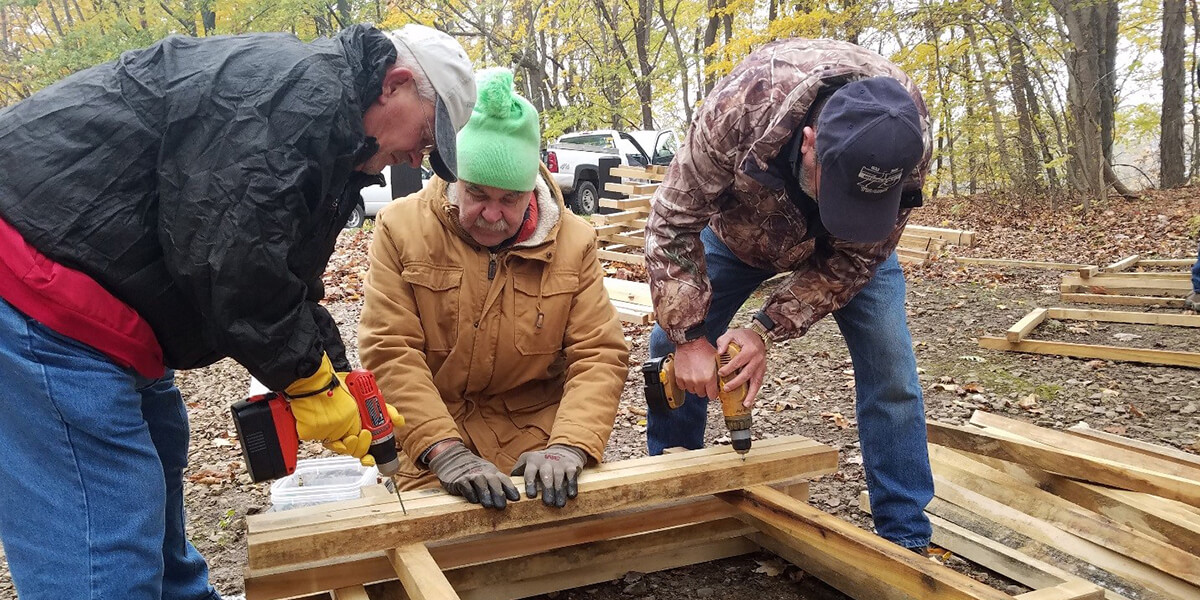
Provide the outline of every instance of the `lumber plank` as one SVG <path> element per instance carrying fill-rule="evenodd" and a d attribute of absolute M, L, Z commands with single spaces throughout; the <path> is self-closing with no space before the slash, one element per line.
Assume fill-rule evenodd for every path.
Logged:
<path fill-rule="evenodd" d="M 652 171 L 637 167 L 621 166 L 623 167 L 615 167 L 610 170 L 610 174 L 614 176 L 624 177 L 634 179 L 641 179 L 653 181 L 662 181 L 665 177 L 665 173 L 661 173 L 656 171 Z"/>
<path fill-rule="evenodd" d="M 608 581 L 619 578 L 630 571 L 653 572 L 737 556 L 757 551 L 759 546 L 744 537 L 701 543 L 640 556 L 623 551 L 603 557 L 604 561 L 540 577 L 512 582 L 502 581 L 490 587 L 464 591 L 461 596 L 463 600 L 510 600 Z"/>
<path fill-rule="evenodd" d="M 911 598 L 947 600 L 1002 600 L 1008 596 L 968 577 L 902 548 L 856 526 L 765 486 L 756 486 L 719 495 L 744 514 L 743 519 L 777 542 L 793 551 L 783 556 L 788 559 L 803 557 L 798 566 L 816 575 L 830 585 L 856 598 L 888 599 Z"/>
<path fill-rule="evenodd" d="M 998 573 L 1032 589 L 1037 589 L 1056 586 L 1064 582 L 1077 579 L 1074 575 L 1049 563 L 1030 556 L 990 538 L 933 514 L 926 513 L 933 530 L 932 542 L 961 557 Z M 868 494 L 864 490 L 859 497 L 860 508 L 865 512 L 871 513 Z M 1106 598 L 1124 598 L 1110 592 Z"/>
<path fill-rule="evenodd" d="M 250 564 L 256 568 L 272 568 L 388 549 L 398 540 L 419 543 L 455 538 L 607 512 L 650 505 L 679 498 L 706 495 L 759 484 L 833 472 L 838 464 L 834 449 L 799 436 L 789 436 L 790 442 L 772 446 L 759 445 L 746 457 L 729 450 L 698 460 L 662 461 L 645 465 L 645 473 L 627 469 L 622 476 L 604 477 L 603 473 L 585 471 L 579 478 L 579 496 L 562 509 L 548 508 L 535 499 L 511 503 L 503 513 L 464 502 L 427 508 L 409 508 L 407 515 L 401 514 L 399 506 L 382 504 L 329 519 L 314 519 L 299 527 L 256 532 L 252 525 L 248 543 Z"/>
<path fill-rule="evenodd" d="M 617 209 L 622 211 L 629 210 L 649 211 L 650 205 L 650 201 L 648 197 L 644 196 L 637 196 L 630 198 L 617 199 L 611 198 L 600 198 L 599 203 L 600 207 Z M 614 185 L 610 183 L 610 187 Z"/>
<path fill-rule="evenodd" d="M 393 508 L 399 505 L 392 497 L 383 496 L 336 502 L 278 512 L 271 512 L 247 516 L 247 525 L 252 536 L 266 532 L 302 528 L 313 522 L 358 517 L 365 510 L 372 510 L 381 506 Z M 713 446 L 702 449 L 686 451 L 668 456 L 646 456 L 601 464 L 587 469 L 583 477 L 595 482 L 640 476 L 671 468 L 692 466 L 705 463 L 730 451 L 728 446 Z M 464 501 L 437 487 L 402 493 L 407 507 L 411 510 L 461 505 Z M 823 446 L 817 442 L 801 436 L 783 436 L 755 441 L 755 450 L 775 451 L 784 446 Z M 811 477 L 806 473 L 798 473 L 793 478 Z M 260 568 L 250 564 L 252 571 Z M 515 479 L 523 487 L 523 480 Z"/>
<path fill-rule="evenodd" d="M 484 588 L 494 591 L 497 583 L 507 580 L 513 581 L 537 578 L 588 565 L 597 566 L 612 559 L 639 556 L 643 557 L 709 542 L 737 538 L 753 532 L 753 528 L 735 518 L 730 517 L 722 520 L 654 531 L 632 536 L 567 546 L 543 553 L 494 562 L 452 572 L 449 576 L 455 589 L 462 591 Z M 565 587 L 578 587 L 588 582 L 569 582 Z M 646 572 L 640 568 L 635 570 Z"/>
<path fill-rule="evenodd" d="M 1050 587 L 1032 591 L 1014 596 L 1018 600 L 1098 600 L 1104 597 L 1103 590 L 1093 584 L 1079 580 L 1072 580 Z"/>
<path fill-rule="evenodd" d="M 459 600 L 458 595 L 424 544 L 416 543 L 404 545 L 387 551 L 388 557 L 410 600 Z"/>
<path fill-rule="evenodd" d="M 1074 480 L 1033 467 L 976 455 L 968 455 L 972 459 L 1090 510 L 1194 555 L 1200 556 L 1200 521 L 1186 509 L 1187 505 L 1145 493 L 1128 491 Z"/>
<path fill-rule="evenodd" d="M 945 242 L 939 238 L 935 238 L 927 236 L 903 233 L 897 246 L 905 248 L 922 251 L 933 252 L 940 251 Z"/>
<path fill-rule="evenodd" d="M 635 254 L 603 249 L 597 249 L 597 255 L 599 259 L 632 264 L 644 265 L 646 257 L 642 254 Z"/>
<path fill-rule="evenodd" d="M 629 210 L 614 213 L 600 214 L 599 213 L 591 215 L 593 224 L 601 225 L 605 225 L 630 222 L 642 218 L 647 214 L 646 211 L 636 210 Z"/>
<path fill-rule="evenodd" d="M 623 302 L 614 300 L 609 300 L 613 305 L 619 319 L 624 322 L 641 325 L 648 325 L 652 323 L 654 319 L 652 310 L 648 307 Z"/>
<path fill-rule="evenodd" d="M 1018 342 L 1024 339 L 1029 333 L 1046 319 L 1048 314 L 1048 309 L 1038 307 L 1032 310 L 1019 320 L 1006 331 L 1006 339 L 1010 342 Z"/>
<path fill-rule="evenodd" d="M 931 253 L 927 251 L 917 250 L 901 247 L 897 247 L 895 250 L 898 256 L 914 259 L 927 260 Z"/>
<path fill-rule="evenodd" d="M 905 232 L 913 234 L 939 238 L 951 243 L 959 245 L 973 246 L 975 242 L 976 233 L 972 231 L 944 228 L 924 226 L 910 224 L 905 227 Z"/>
<path fill-rule="evenodd" d="M 970 419 L 970 423 L 979 427 L 999 429 L 1047 446 L 1100 458 L 1117 463 L 1175 476 L 1200 482 L 1200 469 L 1178 464 L 1174 462 L 1116 447 L 1094 440 L 1073 436 L 1068 433 L 1042 427 L 987 411 L 975 410 Z"/>
<path fill-rule="evenodd" d="M 952 257 L 953 262 L 961 264 L 973 264 L 989 266 L 1053 270 L 1076 270 L 1085 268 L 1089 265 L 1077 263 L 1034 261 L 1007 259 L 964 257 Z"/>
<path fill-rule="evenodd" d="M 645 241 L 644 234 L 632 234 L 618 233 L 601 236 L 596 236 L 602 241 L 637 247 L 639 248 L 644 247 Z"/>
<path fill-rule="evenodd" d="M 972 460 L 939 446 L 931 446 L 930 453 L 935 473 L 952 482 L 1051 524 L 1078 537 L 1092 542 L 1187 581 L 1200 581 L 1200 558 L 1113 520 L 1078 506 L 1054 494 L 1026 484 L 1007 474 Z"/>
<path fill-rule="evenodd" d="M 1149 600 L 1165 599 L 1188 600 L 1200 597 L 1200 588 L 1171 576 L 1106 548 L 1063 531 L 1051 524 L 948 481 L 935 473 L 935 498 L 927 507 L 927 511 L 1026 554 L 1055 565 L 1081 578 L 1134 599 Z"/>
<path fill-rule="evenodd" d="M 727 503 L 710 495 L 637 509 L 609 513 L 449 541 L 430 543 L 428 547 L 436 562 L 446 571 L 507 559 L 547 552 L 555 549 L 690 525 L 709 523 L 733 516 L 738 512 Z M 357 559 L 308 565 L 301 569 L 250 569 L 245 576 L 246 593 L 249 600 L 277 600 L 316 593 L 329 588 L 394 580 L 396 575 L 384 553 L 378 552 Z M 772 485 L 801 500 L 807 500 L 808 481 L 789 480 Z"/>
<path fill-rule="evenodd" d="M 927 257 L 912 256 L 901 252 L 897 252 L 898 261 L 903 264 L 920 265 L 924 265 L 927 261 Z"/>
<path fill-rule="evenodd" d="M 1010 342 L 1005 338 L 985 336 L 977 338 L 978 345 L 983 348 L 1015 352 L 1063 356 L 1079 358 L 1089 358 L 1160 365 L 1200 368 L 1200 353 L 1183 351 L 1132 348 L 1104 345 L 1098 345 L 1026 339 L 1019 342 Z"/>
<path fill-rule="evenodd" d="M 1099 266 L 1085 266 L 1078 269 L 1079 276 L 1083 279 L 1088 279 L 1099 274 Z"/>
<path fill-rule="evenodd" d="M 362 585 L 353 585 L 336 589 L 332 591 L 332 596 L 333 600 L 370 600 L 368 593 Z"/>
<path fill-rule="evenodd" d="M 1107 273 L 1114 273 L 1128 270 L 1138 263 L 1140 259 L 1140 255 L 1134 254 L 1121 259 L 1101 268 L 1101 271 Z"/>
<path fill-rule="evenodd" d="M 1188 279 L 1165 277 L 1144 277 L 1137 275 L 1114 274 L 1110 275 L 1098 275 L 1085 280 L 1076 273 L 1063 276 L 1060 286 L 1060 293 L 1091 293 L 1106 294 L 1184 296 L 1191 290 L 1191 283 Z"/>
<path fill-rule="evenodd" d="M 646 196 L 654 194 L 658 187 L 658 183 L 648 184 L 635 184 L 608 182 L 605 186 L 606 191 L 622 194 L 629 196 Z"/>
<path fill-rule="evenodd" d="M 961 427 L 927 420 L 928 442 L 973 453 L 1036 467 L 1061 475 L 1129 490 L 1146 492 L 1173 499 L 1195 506 L 1200 505 L 1200 482 L 1188 480 L 1073 452 L 1048 447 L 1041 444 L 1000 437 L 985 429 Z"/>
<path fill-rule="evenodd" d="M 1157 325 L 1190 327 L 1200 327 L 1200 315 L 1192 315 L 1105 310 L 1060 308 L 1049 308 L 1049 318 L 1064 320 L 1070 320 Z"/>
<path fill-rule="evenodd" d="M 1192 267 L 1196 262 L 1196 258 L 1177 258 L 1175 259 L 1142 259 L 1138 261 L 1136 267 L 1165 267 L 1169 268 L 1180 267 Z"/>
<path fill-rule="evenodd" d="M 1110 433 L 1089 427 L 1086 422 L 1081 422 L 1065 430 L 1070 434 L 1095 440 L 1115 446 L 1182 464 L 1200 469 L 1200 456 L 1167 446 L 1147 442 Z"/>
<path fill-rule="evenodd" d="M 640 233 L 628 223 L 613 223 L 615 224 L 598 225 L 594 226 L 594 230 L 598 238 L 603 238 L 604 236 L 621 233 L 629 234 Z"/>
<path fill-rule="evenodd" d="M 1070 302 L 1112 305 L 1141 306 L 1175 308 L 1182 308 L 1185 300 L 1181 297 L 1149 296 L 1126 295 L 1116 294 L 1071 293 L 1061 293 L 1060 297 L 1063 301 Z"/>

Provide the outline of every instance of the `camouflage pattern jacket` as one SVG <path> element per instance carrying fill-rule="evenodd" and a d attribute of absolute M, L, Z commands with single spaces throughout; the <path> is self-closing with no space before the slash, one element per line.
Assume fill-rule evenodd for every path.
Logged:
<path fill-rule="evenodd" d="M 801 336 L 819 319 L 843 306 L 870 280 L 877 266 L 893 252 L 911 210 L 901 210 L 894 232 L 887 240 L 874 244 L 855 244 L 832 238 L 790 198 L 785 185 L 785 161 L 778 160 L 796 130 L 804 125 L 807 111 L 819 95 L 856 79 L 887 75 L 901 82 L 910 92 L 918 108 L 925 137 L 925 154 L 916 169 L 905 179 L 905 190 L 919 192 L 927 174 L 931 150 L 928 111 L 915 83 L 895 65 L 874 52 L 846 42 L 826 39 L 790 39 L 773 42 L 752 53 L 715 86 L 704 102 L 653 201 L 647 227 L 645 250 L 657 320 L 675 344 L 698 336 L 710 303 L 711 289 L 699 233 L 708 225 L 736 256 L 751 266 L 791 273 L 762 308 L 776 326 L 771 335 L 776 341 Z"/>

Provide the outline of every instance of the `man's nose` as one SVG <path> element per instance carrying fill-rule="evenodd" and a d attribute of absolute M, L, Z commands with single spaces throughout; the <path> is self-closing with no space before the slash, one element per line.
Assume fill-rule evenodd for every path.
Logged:
<path fill-rule="evenodd" d="M 490 222 L 497 222 L 503 218 L 503 214 L 499 206 L 495 203 L 487 202 L 484 206 L 482 214 L 485 219 Z"/>

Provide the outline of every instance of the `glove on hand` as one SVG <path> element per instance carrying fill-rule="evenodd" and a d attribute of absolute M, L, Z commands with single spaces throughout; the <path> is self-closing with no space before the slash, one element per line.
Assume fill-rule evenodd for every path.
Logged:
<path fill-rule="evenodd" d="M 447 491 L 488 508 L 504 509 L 507 505 L 506 500 L 515 502 L 520 499 L 520 495 L 508 476 L 503 475 L 493 464 L 474 454 L 459 441 L 429 459 L 429 465 Z"/>
<path fill-rule="evenodd" d="M 319 441 L 328 449 L 340 454 L 353 456 L 360 459 L 364 466 L 374 466 L 375 459 L 367 453 L 371 443 L 371 433 L 363 429 L 357 403 L 346 386 L 343 373 L 334 373 L 330 359 L 325 355 L 317 371 L 312 375 L 294 382 L 286 388 L 285 393 L 290 399 L 291 411 L 296 420 L 297 434 L 301 439 Z M 404 421 L 394 407 L 386 405 L 395 426 L 403 425 Z"/>
<path fill-rule="evenodd" d="M 581 449 L 561 444 L 554 444 L 543 450 L 527 452 L 520 456 L 511 475 L 524 475 L 527 497 L 536 498 L 538 486 L 542 488 L 542 500 L 545 505 L 563 507 L 568 498 L 573 499 L 577 496 L 577 479 L 587 460 L 587 456 Z"/>

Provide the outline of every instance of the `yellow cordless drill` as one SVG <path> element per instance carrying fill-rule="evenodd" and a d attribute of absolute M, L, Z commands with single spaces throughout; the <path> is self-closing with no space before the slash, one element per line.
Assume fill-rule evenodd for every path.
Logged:
<path fill-rule="evenodd" d="M 645 380 L 644 388 L 648 409 L 658 414 L 664 414 L 683 405 L 686 398 L 685 391 L 677 386 L 674 370 L 674 362 L 673 353 L 662 357 L 649 360 L 643 363 L 642 370 Z M 748 384 L 743 384 L 734 390 L 725 390 L 726 378 L 718 376 L 719 382 L 719 398 L 733 448 L 739 454 L 744 456 L 751 449 L 751 435 L 752 419 L 751 410 L 742 405 L 748 392 Z M 740 346 L 730 343 L 727 352 L 717 356 L 714 368 L 718 370 L 732 360 L 740 351 Z"/>

